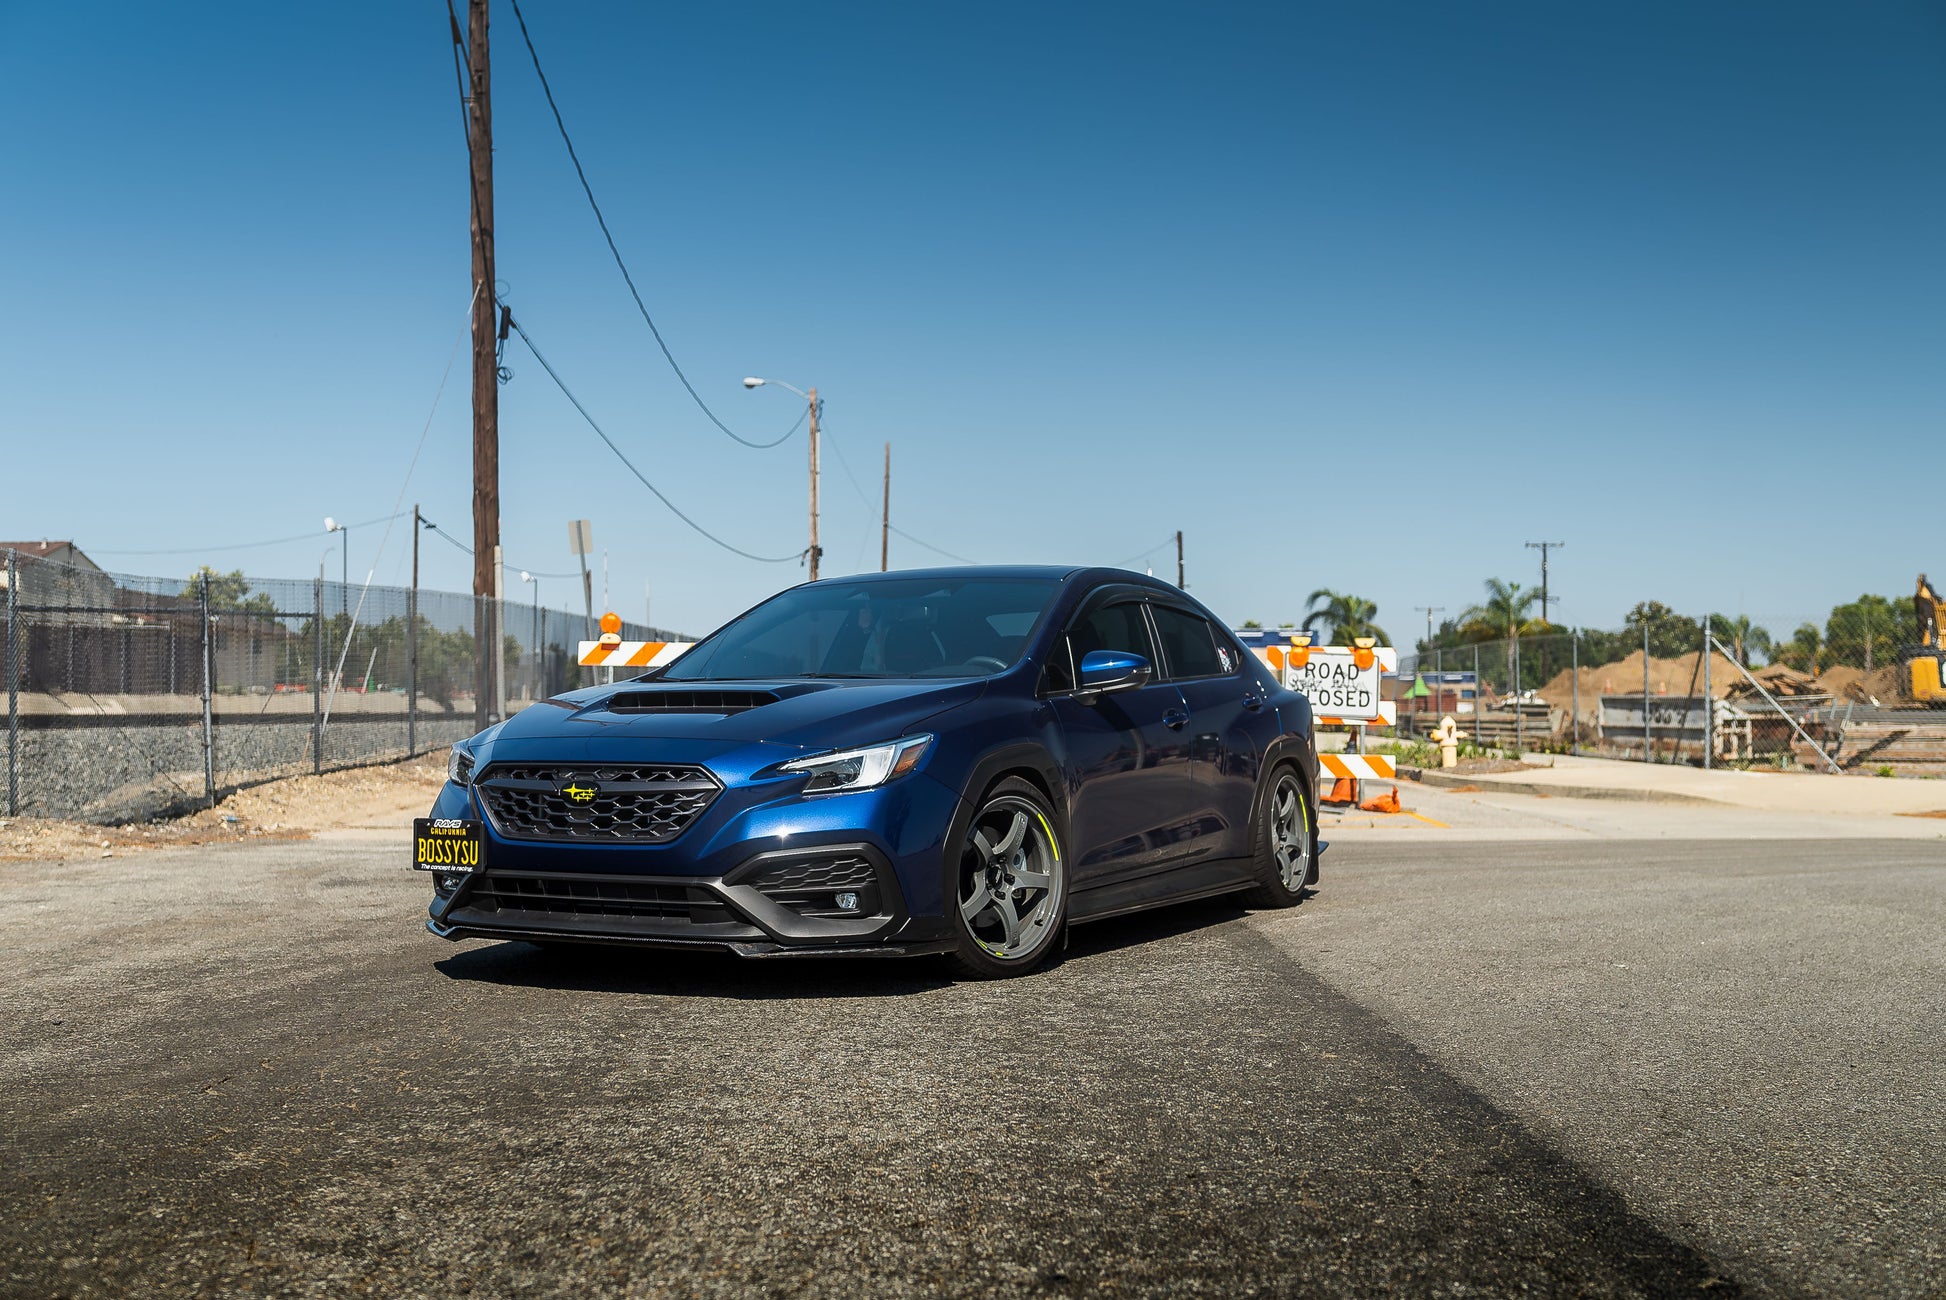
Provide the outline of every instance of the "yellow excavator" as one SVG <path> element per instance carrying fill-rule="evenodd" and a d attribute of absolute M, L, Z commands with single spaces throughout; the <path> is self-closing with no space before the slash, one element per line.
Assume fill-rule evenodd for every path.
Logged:
<path fill-rule="evenodd" d="M 1941 632 L 1946 623 L 1946 605 L 1933 590 L 1925 575 L 1920 574 L 1914 599 L 1921 636 L 1921 644 L 1909 657 L 1910 688 L 1913 700 L 1919 704 L 1936 708 L 1946 708 L 1946 682 L 1942 682 L 1942 655 Z"/>

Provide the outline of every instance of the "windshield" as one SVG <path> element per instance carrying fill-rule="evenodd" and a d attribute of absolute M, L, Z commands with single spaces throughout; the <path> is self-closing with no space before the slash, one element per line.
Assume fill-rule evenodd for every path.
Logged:
<path fill-rule="evenodd" d="M 1016 663 L 1059 581 L 974 576 L 900 580 L 828 581 L 790 589 L 716 632 L 670 666 L 662 680 L 731 680 L 785 677 L 907 678 L 985 676 Z"/>

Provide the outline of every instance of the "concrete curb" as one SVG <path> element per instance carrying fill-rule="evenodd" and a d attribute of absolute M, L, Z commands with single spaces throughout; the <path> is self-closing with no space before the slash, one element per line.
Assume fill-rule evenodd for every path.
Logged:
<path fill-rule="evenodd" d="M 1450 775 L 1442 771 L 1400 767 L 1399 776 L 1430 787 L 1451 789 L 1470 786 L 1481 792 L 1496 792 L 1567 798 L 1603 799 L 1622 801 L 1731 807 L 1735 806 L 1716 799 L 1661 791 L 1506 780 L 1496 775 Z"/>

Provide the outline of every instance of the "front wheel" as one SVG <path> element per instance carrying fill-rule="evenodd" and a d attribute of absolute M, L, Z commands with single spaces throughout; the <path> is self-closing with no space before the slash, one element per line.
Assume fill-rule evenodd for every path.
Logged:
<path fill-rule="evenodd" d="M 1280 765 L 1272 774 L 1269 790 L 1261 803 L 1254 832 L 1256 873 L 1259 883 L 1243 896 L 1248 905 L 1264 908 L 1287 908 L 1299 902 L 1304 888 L 1312 882 L 1315 868 L 1316 822 L 1303 785 L 1294 768 Z"/>
<path fill-rule="evenodd" d="M 950 875 L 958 887 L 948 894 L 957 946 L 947 960 L 960 976 L 987 979 L 1023 974 L 1041 965 L 1053 950 L 1066 918 L 1067 865 L 1050 807 L 1036 787 L 1015 777 L 1000 781 L 983 800 L 957 850 L 956 870 Z"/>

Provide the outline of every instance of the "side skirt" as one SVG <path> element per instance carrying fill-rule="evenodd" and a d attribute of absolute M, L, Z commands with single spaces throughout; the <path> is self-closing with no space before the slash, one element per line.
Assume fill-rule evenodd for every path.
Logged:
<path fill-rule="evenodd" d="M 1248 859 L 1223 859 L 1201 863 L 1174 871 L 1095 887 L 1072 895 L 1069 906 L 1069 923 L 1076 924 L 1105 919 L 1154 907 L 1185 902 L 1246 889 L 1256 883 Z"/>

